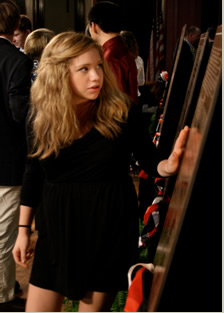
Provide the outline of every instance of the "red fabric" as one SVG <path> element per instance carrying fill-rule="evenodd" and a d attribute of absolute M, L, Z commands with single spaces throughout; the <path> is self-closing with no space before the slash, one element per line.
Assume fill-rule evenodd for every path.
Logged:
<path fill-rule="evenodd" d="M 155 179 L 155 183 L 160 180 L 165 180 L 165 178 L 162 178 L 158 177 L 156 178 Z"/>
<path fill-rule="evenodd" d="M 148 178 L 148 174 L 143 170 L 141 170 L 138 176 L 143 179 L 147 179 Z"/>
<path fill-rule="evenodd" d="M 137 69 L 136 64 L 134 58 L 131 54 L 120 36 L 118 36 L 111 39 L 104 43 L 102 47 L 104 54 L 105 58 L 113 72 L 117 80 L 118 85 L 121 90 L 127 94 L 128 94 L 132 101 L 134 101 L 137 105 L 138 101 L 138 97 L 137 92 L 138 88 L 137 81 Z"/>
<path fill-rule="evenodd" d="M 147 269 L 143 267 L 137 271 L 137 272 L 135 276 L 129 289 L 128 294 L 126 301 L 125 307 L 124 308 L 124 312 L 137 312 L 142 303 L 143 299 L 143 274 Z"/>
<path fill-rule="evenodd" d="M 151 205 L 147 208 L 147 209 L 144 215 L 144 224 L 146 225 L 150 216 L 152 213 L 153 212 L 159 208 L 158 204 L 156 203 Z"/>

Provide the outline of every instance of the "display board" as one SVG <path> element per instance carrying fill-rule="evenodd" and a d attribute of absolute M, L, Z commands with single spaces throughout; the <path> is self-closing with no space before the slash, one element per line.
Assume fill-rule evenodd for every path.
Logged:
<path fill-rule="evenodd" d="M 222 310 L 222 170 L 222 143 L 221 139 L 222 125 L 222 101 L 221 90 L 222 68 L 222 26 L 220 25 L 217 29 L 215 38 L 202 84 L 185 150 L 168 209 L 160 239 L 157 248 L 154 260 L 155 269 L 148 302 L 148 311 L 172 312 L 214 312 Z"/>
<path fill-rule="evenodd" d="M 186 31 L 186 25 L 183 26 L 181 34 L 177 51 L 173 68 L 172 73 L 169 84 L 163 112 L 159 129 L 158 131 L 159 135 L 159 140 L 157 140 L 157 147 L 160 146 L 169 155 L 171 151 L 175 136 L 176 136 L 177 129 L 184 102 L 187 89 L 193 66 L 193 56 L 189 50 L 187 43 L 184 42 L 184 39 Z"/>
<path fill-rule="evenodd" d="M 193 116 L 196 106 L 202 83 L 207 65 L 210 53 L 210 49 L 208 41 L 208 32 L 201 34 L 199 43 L 192 71 L 188 85 L 182 110 L 177 130 L 176 137 L 177 137 L 181 129 L 186 125 L 191 125 L 192 120 Z"/>
<path fill-rule="evenodd" d="M 189 81 L 180 117 L 177 128 L 176 134 L 174 140 L 173 147 L 181 129 L 186 125 L 190 126 L 191 125 L 196 106 L 201 87 L 205 72 L 207 66 L 210 53 L 210 47 L 208 41 L 208 32 L 201 34 L 199 43 L 193 67 Z M 165 188 L 164 192 L 164 196 L 168 195 L 170 197 L 172 194 L 176 178 L 177 177 L 171 177 L 166 180 Z"/>

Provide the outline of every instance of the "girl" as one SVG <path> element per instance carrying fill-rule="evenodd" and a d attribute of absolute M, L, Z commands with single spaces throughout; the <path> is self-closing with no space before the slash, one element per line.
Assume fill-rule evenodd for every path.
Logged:
<path fill-rule="evenodd" d="M 23 266 L 31 255 L 29 251 L 29 230 L 35 211 L 35 219 L 38 237 L 28 293 L 26 311 L 31 312 L 60 311 L 64 296 L 80 300 L 79 311 L 109 311 L 117 291 L 127 289 L 127 272 L 130 266 L 138 261 L 138 222 L 137 199 L 134 186 L 129 173 L 130 156 L 133 151 L 146 172 L 153 169 L 158 164 L 159 175 L 167 176 L 176 173 L 188 130 L 183 130 L 178 139 L 173 152 L 168 160 L 156 161 L 154 147 L 137 114 L 126 96 L 118 88 L 114 77 L 103 57 L 102 49 L 92 38 L 73 32 L 65 32 L 54 37 L 45 48 L 37 71 L 37 77 L 31 89 L 31 100 L 32 104 L 28 130 L 28 139 L 30 151 L 22 188 L 19 227 L 19 231 L 13 254 L 16 262 Z"/>

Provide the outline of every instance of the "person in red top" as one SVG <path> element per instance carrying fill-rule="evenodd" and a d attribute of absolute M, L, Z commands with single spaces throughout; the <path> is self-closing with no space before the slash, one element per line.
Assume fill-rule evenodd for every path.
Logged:
<path fill-rule="evenodd" d="M 135 60 L 120 36 L 120 32 L 123 28 L 122 21 L 122 15 L 120 7 L 116 4 L 108 1 L 102 1 L 95 4 L 90 10 L 88 15 L 89 25 L 89 30 L 91 37 L 97 41 L 102 47 L 104 54 L 105 58 L 113 72 L 116 78 L 119 88 L 129 96 L 133 102 L 138 103 L 137 89 L 137 70 Z"/>

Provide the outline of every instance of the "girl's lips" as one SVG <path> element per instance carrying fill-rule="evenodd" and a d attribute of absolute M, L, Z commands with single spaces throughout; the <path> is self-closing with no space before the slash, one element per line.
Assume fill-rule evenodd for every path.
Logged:
<path fill-rule="evenodd" d="M 89 87 L 89 89 L 98 89 L 99 87 L 99 85 L 97 85 Z"/>
<path fill-rule="evenodd" d="M 100 90 L 100 86 L 99 85 L 97 86 L 93 86 L 87 89 L 91 92 L 99 92 Z"/>

